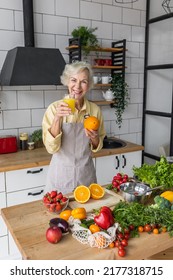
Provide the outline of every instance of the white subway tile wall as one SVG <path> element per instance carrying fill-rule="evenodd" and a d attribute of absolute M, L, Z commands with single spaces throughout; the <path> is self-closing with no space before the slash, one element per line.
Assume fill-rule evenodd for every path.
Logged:
<path fill-rule="evenodd" d="M 95 33 L 103 47 L 111 47 L 111 42 L 123 39 L 127 39 L 126 67 L 126 81 L 129 87 L 130 98 L 129 105 L 126 109 L 123 115 L 123 122 L 120 130 L 115 122 L 116 118 L 114 109 L 107 106 L 101 107 L 103 113 L 106 131 L 108 136 L 116 136 L 122 139 L 131 141 L 141 145 L 142 118 L 144 55 L 146 0 L 140 0 L 132 4 L 121 5 L 112 0 L 54 0 L 38 0 L 33 2 L 34 15 L 35 47 L 59 48 L 66 62 L 70 61 L 66 48 L 73 29 L 81 25 L 92 27 L 98 27 Z M 0 135 L 12 134 L 18 136 L 20 132 L 26 131 L 30 134 L 36 129 L 41 127 L 43 114 L 50 103 L 62 98 L 67 91 L 64 86 L 8 86 L 0 87 Z M 0 71 L 4 62 L 8 50 L 20 46 L 24 46 L 22 0 L 0 0 Z M 102 89 L 95 89 L 89 92 L 87 97 L 93 100 L 103 100 Z M 91 63 L 93 58 L 91 57 Z M 104 55 L 109 56 L 109 54 Z"/>

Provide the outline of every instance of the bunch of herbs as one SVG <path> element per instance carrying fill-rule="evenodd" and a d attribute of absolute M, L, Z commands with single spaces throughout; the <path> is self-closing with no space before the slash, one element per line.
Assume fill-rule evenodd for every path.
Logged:
<path fill-rule="evenodd" d="M 113 215 L 115 219 L 115 221 L 119 223 L 122 229 L 128 228 L 130 225 L 134 225 L 135 229 L 133 233 L 134 236 L 138 236 L 138 227 L 141 226 L 145 226 L 146 224 L 150 224 L 159 225 L 162 227 L 166 227 L 168 232 L 169 232 L 170 236 L 173 236 L 173 210 L 165 209 L 160 209 L 156 207 L 153 207 L 153 205 L 146 205 L 140 204 L 136 202 L 129 203 L 121 201 L 114 207 L 113 211 Z"/>

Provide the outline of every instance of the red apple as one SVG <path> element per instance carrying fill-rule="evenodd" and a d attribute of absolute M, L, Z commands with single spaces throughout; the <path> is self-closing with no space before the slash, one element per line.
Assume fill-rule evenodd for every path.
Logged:
<path fill-rule="evenodd" d="M 61 240 L 62 236 L 62 232 L 60 228 L 56 226 L 51 226 L 53 227 L 49 227 L 46 232 L 46 238 L 50 243 L 54 243 L 55 244 L 59 242 Z"/>

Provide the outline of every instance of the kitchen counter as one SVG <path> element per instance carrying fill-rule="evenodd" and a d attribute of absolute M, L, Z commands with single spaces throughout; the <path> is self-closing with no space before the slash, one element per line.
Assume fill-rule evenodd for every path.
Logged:
<path fill-rule="evenodd" d="M 15 153 L 3 154 L 0 155 L 0 172 L 4 172 L 13 170 L 17 170 L 27 168 L 37 167 L 40 166 L 49 165 L 51 158 L 52 155 L 47 153 L 46 149 L 44 147 L 42 148 L 38 148 L 33 150 L 19 151 Z M 119 154 L 143 150 L 144 148 L 143 146 L 139 145 L 129 142 L 126 141 L 127 145 L 124 147 L 113 149 L 103 149 L 96 153 L 92 154 L 93 158 L 101 157 L 106 156 L 117 154 Z"/>
<path fill-rule="evenodd" d="M 108 248 L 104 249 L 92 248 L 88 245 L 82 244 L 72 237 L 70 233 L 64 236 L 58 244 L 52 244 L 47 241 L 45 235 L 46 231 L 49 226 L 49 220 L 56 216 L 53 214 L 48 212 L 43 205 L 41 200 L 36 200 L 38 201 L 13 206 L 1 209 L 1 214 L 21 253 L 23 259 L 38 260 L 66 260 L 111 260 L 115 259 L 124 260 L 137 260 L 150 259 L 154 255 L 154 259 L 158 259 L 160 257 L 158 253 L 163 251 L 173 246 L 172 239 L 167 232 L 156 235 L 155 234 L 141 233 L 139 238 L 132 238 L 129 240 L 129 244 L 127 248 L 127 255 L 122 258 L 117 255 L 117 248 Z M 158 258 L 157 258 L 155 254 L 158 254 Z"/>

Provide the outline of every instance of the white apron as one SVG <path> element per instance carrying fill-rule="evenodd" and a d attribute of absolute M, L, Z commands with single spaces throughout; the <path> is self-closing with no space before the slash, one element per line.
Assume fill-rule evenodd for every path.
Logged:
<path fill-rule="evenodd" d="M 58 190 L 58 192 L 67 193 L 71 192 L 79 185 L 84 185 L 88 186 L 92 183 L 96 183 L 97 182 L 95 169 L 91 155 L 91 151 L 89 143 L 89 138 L 85 134 L 83 126 L 83 123 L 63 123 L 62 128 L 62 138 L 61 142 L 62 144 L 60 149 L 57 153 L 53 154 L 49 167 L 45 192 L 53 190 Z"/>

